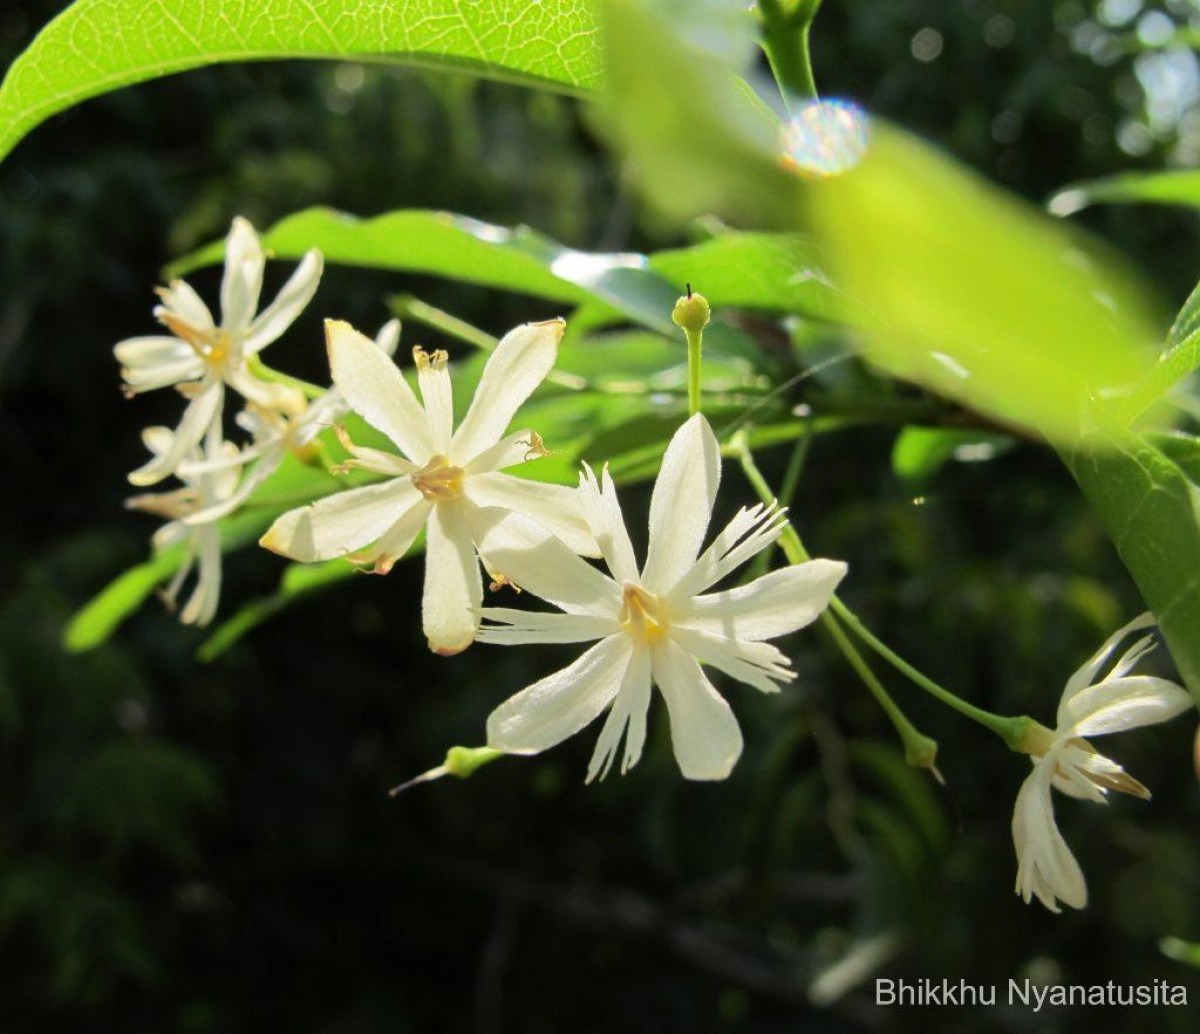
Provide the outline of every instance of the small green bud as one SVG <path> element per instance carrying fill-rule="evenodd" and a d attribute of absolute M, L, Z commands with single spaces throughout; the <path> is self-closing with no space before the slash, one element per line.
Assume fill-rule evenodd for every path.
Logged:
<path fill-rule="evenodd" d="M 906 738 L 905 749 L 905 760 L 911 767 L 922 768 L 930 771 L 940 784 L 945 782 L 936 766 L 936 761 L 938 750 L 938 745 L 936 741 L 920 733 Z"/>
<path fill-rule="evenodd" d="M 674 307 L 671 316 L 673 322 L 689 334 L 699 333 L 706 327 L 710 320 L 711 309 L 708 302 L 701 294 L 692 292 L 690 283 L 687 287 L 687 294 L 679 298 Z"/>
<path fill-rule="evenodd" d="M 1007 739 L 1007 744 L 1013 751 L 1039 757 L 1048 751 L 1055 741 L 1055 732 L 1028 716 L 1021 716 L 1013 720 Z"/>
<path fill-rule="evenodd" d="M 389 790 L 389 796 L 394 797 L 412 787 L 433 781 L 448 776 L 464 779 L 469 777 L 480 767 L 505 755 L 502 751 L 487 747 L 470 748 L 459 746 L 449 748 L 442 764 Z"/>

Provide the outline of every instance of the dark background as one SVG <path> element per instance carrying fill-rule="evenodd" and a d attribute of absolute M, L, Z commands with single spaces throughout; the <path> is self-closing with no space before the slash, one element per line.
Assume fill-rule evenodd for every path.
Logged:
<path fill-rule="evenodd" d="M 695 786 L 678 777 L 657 704 L 647 754 L 631 775 L 584 788 L 590 732 L 537 759 L 499 761 L 465 783 L 444 780 L 390 801 L 386 788 L 437 763 L 448 745 L 479 743 L 489 709 L 570 652 L 477 648 L 447 662 L 426 652 L 419 630 L 418 559 L 382 579 L 356 579 L 297 605 L 206 667 L 192 656 L 202 638 L 151 603 L 100 650 L 72 657 L 60 647 L 65 620 L 111 578 L 145 555 L 151 523 L 122 509 L 126 472 L 142 461 L 138 428 L 175 415 L 169 392 L 124 402 L 110 345 L 151 329 L 152 290 L 164 261 L 223 232 L 237 212 L 261 226 L 312 203 L 366 215 L 401 207 L 444 208 L 502 224 L 528 223 L 578 248 L 654 248 L 687 238 L 641 209 L 574 102 L 490 83 L 383 68 L 286 63 L 217 68 L 138 87 L 87 104 L 37 129 L 0 167 L 0 455 L 6 485 L 0 539 L 0 1030 L 96 1032 L 652 1031 L 1091 1030 L 1194 1030 L 1192 1009 L 1064 1012 L 878 1010 L 867 979 L 827 1006 L 809 1000 L 812 981 L 845 956 L 877 959 L 866 974 L 1005 985 L 1010 977 L 1074 983 L 1172 981 L 1200 997 L 1195 970 L 1162 954 L 1162 937 L 1200 940 L 1192 720 L 1119 738 L 1107 746 L 1156 792 L 1152 804 L 1121 800 L 1104 809 L 1058 800 L 1060 822 L 1090 881 L 1088 910 L 1054 917 L 1012 895 L 1011 807 L 1028 762 L 895 679 L 890 682 L 922 729 L 939 740 L 946 789 L 904 766 L 885 722 L 832 646 L 812 631 L 785 641 L 802 678 L 776 699 L 723 683 L 746 732 L 747 752 L 727 783 Z M 794 511 L 814 552 L 850 561 L 849 601 L 916 665 L 986 708 L 1049 718 L 1068 674 L 1141 604 L 1102 533 L 1050 452 L 1022 445 L 992 463 L 950 466 L 915 500 L 888 467 L 894 426 L 851 431 L 815 444 Z M 1065 182 L 1186 157 L 1190 124 L 1137 134 L 1145 102 L 1130 53 L 1079 53 L 1085 5 L 997 0 L 827 3 L 813 34 L 818 84 L 920 131 L 999 182 L 1037 202 Z M 537 301 L 434 280 L 329 269 L 315 304 L 286 344 L 286 369 L 321 379 L 320 316 L 376 327 L 386 316 L 384 293 L 408 290 L 493 332 L 555 313 Z M 1141 263 L 1177 306 L 1200 270 L 1192 215 L 1130 207 L 1089 212 L 1083 220 Z M 277 583 L 279 559 L 252 550 L 227 558 L 222 615 Z M 0 12 L 0 60 L 7 64 L 62 4 L 7 0 Z M 912 38 L 924 27 L 941 34 L 939 56 L 917 61 Z M 211 299 L 220 274 L 210 269 L 192 280 Z M 642 513 L 645 489 L 625 490 L 626 513 Z M 762 463 L 776 483 L 786 456 L 766 454 Z"/>

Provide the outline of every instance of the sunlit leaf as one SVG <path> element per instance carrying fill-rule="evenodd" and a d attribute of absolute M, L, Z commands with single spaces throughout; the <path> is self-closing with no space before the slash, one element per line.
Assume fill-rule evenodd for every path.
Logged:
<path fill-rule="evenodd" d="M 594 22 L 588 4 L 530 3 L 526 0 L 482 0 L 467 4 L 452 0 L 358 0 L 351 4 L 333 0 L 165 0 L 153 4 L 123 0 L 79 0 L 50 22 L 11 67 L 0 89 L 0 159 L 24 136 L 47 118 L 82 101 L 117 88 L 216 63 L 285 58 L 324 58 L 398 61 L 416 65 L 455 68 L 475 74 L 564 91 L 583 92 L 597 85 L 601 69 Z"/>
<path fill-rule="evenodd" d="M 328 263 L 432 275 L 538 297 L 568 305 L 592 304 L 599 307 L 599 323 L 620 316 L 674 338 L 681 336 L 670 320 L 671 310 L 686 281 L 701 281 L 691 276 L 687 251 L 669 253 L 660 272 L 649 257 L 636 253 L 592 253 L 572 249 L 528 227 L 505 228 L 451 213 L 421 210 L 400 210 L 366 220 L 325 208 L 312 208 L 285 218 L 263 234 L 263 244 L 280 258 L 298 258 L 311 247 L 320 247 Z M 747 294 L 746 280 L 755 277 L 773 279 L 781 299 L 802 301 L 820 313 L 832 305 L 823 285 L 815 282 L 806 289 L 779 278 L 778 244 L 758 244 L 756 266 L 744 274 L 717 274 L 716 267 L 722 249 L 697 248 L 696 267 L 714 273 L 704 287 L 713 305 L 735 304 Z M 706 333 L 706 341 L 712 349 L 754 358 L 760 352 L 752 338 L 718 319 Z M 175 275 L 222 260 L 224 242 L 217 241 L 178 261 L 170 269 Z M 748 259 L 755 246 L 747 243 L 729 258 Z"/>
<path fill-rule="evenodd" d="M 1156 617 L 1176 665 L 1193 695 L 1200 701 L 1200 485 L 1193 479 L 1200 470 L 1200 439 L 1179 435 L 1153 441 L 1126 432 L 1110 431 L 1101 450 L 1080 449 L 1063 454 L 1065 460 L 1110 535 L 1123 562 Z"/>

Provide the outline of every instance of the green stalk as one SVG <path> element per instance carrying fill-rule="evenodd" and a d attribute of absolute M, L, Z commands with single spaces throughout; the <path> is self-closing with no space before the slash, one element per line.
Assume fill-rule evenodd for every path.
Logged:
<path fill-rule="evenodd" d="M 820 0 L 759 0 L 759 12 L 762 29 L 762 45 L 777 83 L 786 100 L 791 97 L 806 101 L 818 100 L 818 95 L 811 63 L 809 43 L 810 30 L 821 4 Z"/>
<path fill-rule="evenodd" d="M 1016 750 L 1031 720 L 1026 716 L 1010 717 L 995 714 L 977 707 L 962 699 L 915 668 L 873 634 L 850 608 L 835 595 L 831 600 L 830 610 L 872 650 L 934 698 L 995 733 Z M 738 432 L 730 444 L 741 465 L 747 479 L 765 504 L 775 503 L 775 496 L 759 470 L 745 441 L 744 432 Z M 791 563 L 801 563 L 811 559 L 792 523 L 787 521 L 780 536 L 780 545 Z"/>

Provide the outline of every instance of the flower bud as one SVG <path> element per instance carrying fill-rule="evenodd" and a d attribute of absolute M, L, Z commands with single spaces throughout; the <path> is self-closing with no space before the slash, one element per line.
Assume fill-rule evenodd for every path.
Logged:
<path fill-rule="evenodd" d="M 673 322 L 687 333 L 699 333 L 706 327 L 710 320 L 710 307 L 708 302 L 701 294 L 692 292 L 689 283 L 687 289 L 687 294 L 679 298 L 674 307 L 671 316 Z"/>

